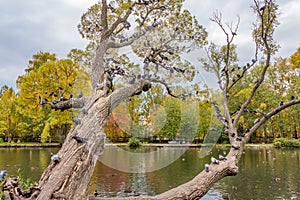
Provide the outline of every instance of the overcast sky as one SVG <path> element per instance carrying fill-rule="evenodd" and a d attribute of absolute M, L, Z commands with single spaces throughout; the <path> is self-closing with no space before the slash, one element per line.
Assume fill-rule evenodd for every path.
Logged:
<path fill-rule="evenodd" d="M 15 87 L 15 82 L 18 76 L 23 74 L 28 62 L 32 57 L 32 55 L 40 51 L 47 51 L 55 54 L 60 58 L 64 58 L 71 48 L 84 48 L 87 42 L 81 38 L 76 28 L 82 14 L 92 5 L 98 1 L 94 0 L 0 0 L 0 86 L 7 85 Z M 251 42 L 251 25 L 253 21 L 253 14 L 250 5 L 252 1 L 230 0 L 186 0 L 185 5 L 197 18 L 200 23 L 205 27 L 209 33 L 209 40 L 213 40 L 222 41 L 223 37 L 215 24 L 210 22 L 209 18 L 215 10 L 222 11 L 224 20 L 230 22 L 235 21 L 238 14 L 241 18 L 241 22 L 236 41 L 238 45 L 239 55 L 240 60 L 243 61 L 250 57 L 250 61 L 253 54 L 253 45 Z M 294 53 L 300 45 L 300 36 L 299 32 L 300 28 L 300 0 L 278 0 L 281 14 L 280 19 L 281 24 L 275 35 L 276 39 L 281 46 L 281 48 L 277 56 L 287 57 Z"/>

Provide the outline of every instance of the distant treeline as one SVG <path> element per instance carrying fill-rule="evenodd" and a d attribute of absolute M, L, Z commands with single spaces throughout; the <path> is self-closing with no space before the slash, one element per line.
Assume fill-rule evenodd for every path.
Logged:
<path fill-rule="evenodd" d="M 72 117 L 80 114 L 80 109 L 74 109 L 62 111 L 51 109 L 51 104 L 75 97 L 82 92 L 84 97 L 90 95 L 91 82 L 87 67 L 82 64 L 74 54 L 67 59 L 59 59 L 53 54 L 46 52 L 38 52 L 29 63 L 24 74 L 17 78 L 17 92 L 5 85 L 0 90 L 0 141 L 15 142 L 62 142 L 73 124 Z M 166 142 L 172 140 L 195 142 L 202 142 L 208 133 L 216 132 L 220 134 L 218 143 L 224 143 L 228 142 L 228 137 L 224 132 L 224 125 L 218 122 L 216 112 L 211 102 L 216 101 L 222 111 L 222 95 L 216 90 L 203 88 L 198 92 L 199 88 L 195 88 L 195 95 L 190 95 L 192 91 L 187 91 L 183 88 L 177 87 L 175 93 L 182 95 L 186 94 L 184 100 L 175 98 L 167 95 L 163 88 L 159 86 L 153 86 L 150 91 L 144 94 L 132 97 L 129 101 L 122 104 L 114 111 L 108 123 L 105 131 L 109 140 L 115 142 L 125 142 L 133 136 L 147 142 Z M 246 109 L 238 125 L 238 134 L 242 134 L 249 127 L 275 107 L 293 98 L 299 98 L 300 90 L 300 48 L 298 51 L 289 58 L 281 58 L 276 60 L 252 102 Z M 253 135 L 250 142 L 271 142 L 275 138 L 281 137 L 286 138 L 300 138 L 300 105 L 296 105 L 285 110 L 270 119 Z M 230 111 L 234 114 L 239 108 L 240 104 L 251 91 L 250 86 L 254 84 L 260 69 L 247 72 L 245 79 L 234 86 L 233 91 L 230 95 Z M 116 87 L 121 83 L 115 83 Z"/>

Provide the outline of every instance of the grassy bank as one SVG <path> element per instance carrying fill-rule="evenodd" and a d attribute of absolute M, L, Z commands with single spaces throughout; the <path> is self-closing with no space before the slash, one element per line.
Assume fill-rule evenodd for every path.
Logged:
<path fill-rule="evenodd" d="M 143 147 L 208 147 L 215 146 L 220 148 L 221 147 L 228 148 L 232 145 L 228 144 L 176 144 L 156 143 L 143 143 L 139 145 Z M 55 147 L 59 147 L 62 145 L 59 143 L 35 143 L 31 142 L 25 143 L 10 143 L 2 142 L 4 143 L 0 143 L 0 148 L 3 147 L 3 148 L 12 147 Z M 271 144 L 246 144 L 246 147 L 272 147 L 275 145 Z M 107 146 L 112 145 L 116 145 L 122 147 L 128 146 L 128 143 L 108 143 L 106 144 Z"/>
<path fill-rule="evenodd" d="M 0 148 L 3 147 L 3 148 L 6 147 L 4 148 L 11 147 L 59 147 L 62 145 L 58 143 L 35 143 L 31 142 L 27 143 L 12 143 L 2 142 L 4 143 L 0 143 Z"/>
<path fill-rule="evenodd" d="M 229 144 L 176 144 L 158 143 L 143 143 L 139 146 L 146 147 L 200 147 L 208 147 L 215 146 L 219 148 L 223 148 L 222 147 L 226 148 L 230 148 L 232 146 Z M 251 148 L 251 147 L 255 148 L 262 147 L 272 147 L 275 145 L 271 144 L 247 144 L 244 146 Z M 107 143 L 106 146 L 114 145 L 122 147 L 129 146 L 128 143 Z"/>

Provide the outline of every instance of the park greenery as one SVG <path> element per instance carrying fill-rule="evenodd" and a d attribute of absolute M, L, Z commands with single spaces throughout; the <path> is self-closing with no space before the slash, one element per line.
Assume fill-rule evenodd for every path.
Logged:
<path fill-rule="evenodd" d="M 88 95 L 90 90 L 89 66 L 82 62 L 83 58 L 90 54 L 88 52 L 74 49 L 70 53 L 66 59 L 57 59 L 55 54 L 47 52 L 37 52 L 29 62 L 24 74 L 17 79 L 17 91 L 6 85 L 0 89 L 0 141 L 15 142 L 62 142 L 73 123 L 71 118 L 72 114 L 79 113 L 78 109 L 66 110 L 55 110 L 48 106 L 41 105 L 41 98 L 45 98 L 49 101 L 53 101 L 61 97 L 70 98 L 71 94 L 76 95 L 83 91 L 84 95 Z M 165 92 L 161 86 L 156 85 L 147 93 L 132 97 L 131 100 L 119 106 L 114 112 L 110 119 L 106 128 L 106 134 L 111 142 L 127 142 L 130 137 L 136 137 L 149 142 L 166 142 L 180 137 L 179 125 L 189 127 L 192 119 L 197 118 L 197 128 L 193 135 L 188 137 L 197 142 L 202 142 L 208 131 L 213 110 L 208 92 L 217 92 L 212 89 L 208 89 L 200 95 L 188 97 L 184 100 L 171 97 Z M 300 48 L 288 58 L 277 58 L 272 64 L 273 69 L 268 72 L 265 80 L 238 125 L 238 130 L 242 132 L 264 113 L 278 106 L 280 101 L 284 102 L 298 96 L 300 83 L 299 73 L 300 59 Z M 250 142 L 261 143 L 271 142 L 276 138 L 299 138 L 300 134 L 300 106 L 296 105 L 283 111 L 279 114 L 274 116 L 254 133 Z M 249 94 L 250 88 L 254 83 L 260 68 L 256 68 L 247 73 L 244 80 L 235 85 L 230 109 L 233 113 L 238 107 L 238 103 Z M 196 103 L 201 114 L 196 118 L 192 112 L 181 113 L 183 106 Z M 223 132 L 218 142 L 223 143 L 228 142 L 228 136 L 224 133 L 224 129 L 221 125 L 218 129 Z M 141 135 L 152 124 L 156 124 L 154 134 Z M 177 87 L 178 92 L 185 89 Z M 187 120 L 181 120 L 184 116 Z"/>

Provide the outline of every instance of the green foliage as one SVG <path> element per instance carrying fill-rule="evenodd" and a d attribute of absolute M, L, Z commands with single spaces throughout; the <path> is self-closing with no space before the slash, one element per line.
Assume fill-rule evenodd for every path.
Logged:
<path fill-rule="evenodd" d="M 141 146 L 142 142 L 141 144 L 140 140 L 135 137 L 131 137 L 128 142 L 129 147 L 134 148 Z"/>
<path fill-rule="evenodd" d="M 37 184 L 37 183 L 33 181 L 29 178 L 25 179 L 22 171 L 19 167 L 16 171 L 17 176 L 19 185 L 20 188 L 24 190 L 27 190 Z"/>
<path fill-rule="evenodd" d="M 46 143 L 48 140 L 50 136 L 50 127 L 49 123 L 47 123 L 44 128 L 41 135 L 41 142 Z"/>
<path fill-rule="evenodd" d="M 275 139 L 274 139 L 273 143 L 275 147 L 279 148 L 282 147 L 300 147 L 300 139 L 296 140 L 296 139 L 278 138 L 277 138 Z"/>
<path fill-rule="evenodd" d="M 165 97 L 161 108 L 160 107 L 160 112 L 156 113 L 157 117 L 154 118 L 155 121 L 153 122 L 157 128 L 163 127 L 160 129 L 162 130 L 159 130 L 155 131 L 160 138 L 166 138 L 173 139 L 176 135 L 177 134 L 180 127 L 181 117 L 180 100 L 172 98 L 173 97 Z"/>

